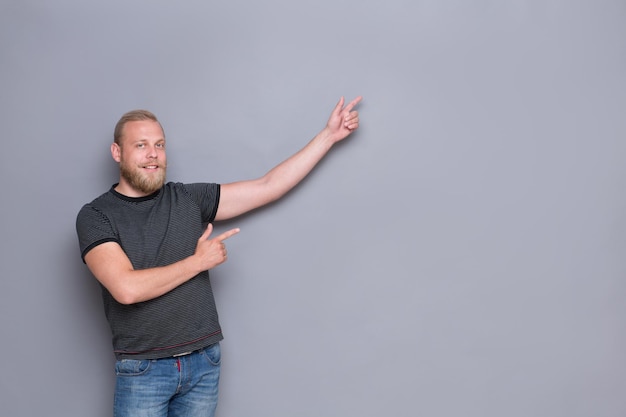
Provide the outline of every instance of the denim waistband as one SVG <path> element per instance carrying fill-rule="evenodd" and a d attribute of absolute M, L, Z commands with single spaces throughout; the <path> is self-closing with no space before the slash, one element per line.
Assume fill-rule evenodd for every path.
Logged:
<path fill-rule="evenodd" d="M 202 351 L 210 348 L 220 342 L 216 342 L 216 343 L 197 349 L 190 351 L 185 352 L 177 354 L 171 356 L 172 358 L 176 358 L 190 355 L 196 353 L 202 352 Z"/>

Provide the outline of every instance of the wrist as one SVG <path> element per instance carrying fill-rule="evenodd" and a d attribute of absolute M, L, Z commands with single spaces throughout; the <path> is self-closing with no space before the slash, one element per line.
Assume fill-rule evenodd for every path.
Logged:
<path fill-rule="evenodd" d="M 202 266 L 203 268 L 202 259 L 196 252 L 194 254 L 186 258 L 182 261 L 185 265 L 185 269 L 187 270 L 187 275 L 195 276 L 203 271 Z"/>
<path fill-rule="evenodd" d="M 329 127 L 327 126 L 318 134 L 318 138 L 320 143 L 325 145 L 329 148 L 333 146 L 337 141 L 337 139 Z"/>

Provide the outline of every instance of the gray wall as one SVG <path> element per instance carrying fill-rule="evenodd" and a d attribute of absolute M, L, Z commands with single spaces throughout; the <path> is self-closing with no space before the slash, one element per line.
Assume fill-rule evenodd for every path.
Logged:
<path fill-rule="evenodd" d="M 212 273 L 225 336 L 219 416 L 316 416 L 619 417 L 626 415 L 626 257 L 626 112 L 626 3 L 622 0 L 540 0 L 234 1 L 153 1 L 5 0 L 0 3 L 0 124 L 3 133 L 0 169 L 6 190 L 0 207 L 3 242 L 0 254 L 0 416 L 109 416 L 111 411 L 113 357 L 97 285 L 80 259 L 73 223 L 78 209 L 117 181 L 117 172 L 108 150 L 114 123 L 123 112 L 138 107 L 151 109 L 161 118 L 168 136 L 169 180 L 226 182 L 259 176 L 306 143 L 323 126 L 338 97 L 363 94 L 361 130 L 333 151 L 302 185 L 278 203 L 218 227 L 243 229 L 229 241 L 230 260 Z"/>

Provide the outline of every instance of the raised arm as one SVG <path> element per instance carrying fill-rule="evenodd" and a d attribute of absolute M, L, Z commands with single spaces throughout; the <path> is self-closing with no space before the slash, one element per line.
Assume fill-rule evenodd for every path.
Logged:
<path fill-rule="evenodd" d="M 115 300 L 122 304 L 130 304 L 150 300 L 168 292 L 194 277 L 201 272 L 212 268 L 226 261 L 227 255 L 223 241 L 229 237 L 239 232 L 239 229 L 232 229 L 216 237 L 209 239 L 213 225 L 209 225 L 204 233 L 199 239 L 194 255 L 170 265 L 140 270 L 135 270 L 126 254 L 118 244 L 114 242 L 103 243 L 90 250 L 85 256 L 85 262 L 93 274 L 98 280 L 111 294 Z"/>
<path fill-rule="evenodd" d="M 343 96 L 333 110 L 324 129 L 320 132 L 302 149 L 273 168 L 263 176 L 257 179 L 224 184 L 221 187 L 219 207 L 216 216 L 216 220 L 223 220 L 232 218 L 276 200 L 284 195 L 306 177 L 317 164 L 328 152 L 334 144 L 344 139 L 360 126 L 358 112 L 352 109 L 363 99 L 359 96 L 346 105 Z"/>

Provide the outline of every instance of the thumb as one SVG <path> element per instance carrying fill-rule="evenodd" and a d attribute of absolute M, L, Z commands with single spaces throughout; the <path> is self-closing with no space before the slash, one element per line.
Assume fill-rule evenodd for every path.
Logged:
<path fill-rule="evenodd" d="M 336 106 L 333 111 L 333 113 L 337 114 L 337 115 L 341 113 L 345 100 L 344 96 L 342 96 Z"/>
<path fill-rule="evenodd" d="M 209 223 L 206 229 L 202 235 L 199 239 L 199 241 L 206 240 L 208 239 L 211 234 L 213 230 L 213 227 L 212 223 Z"/>

